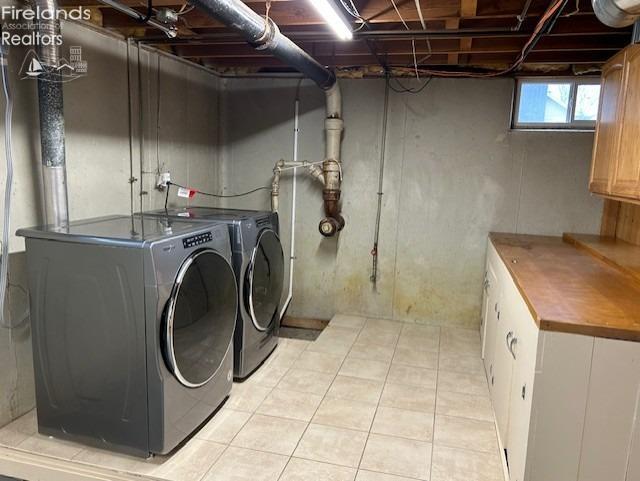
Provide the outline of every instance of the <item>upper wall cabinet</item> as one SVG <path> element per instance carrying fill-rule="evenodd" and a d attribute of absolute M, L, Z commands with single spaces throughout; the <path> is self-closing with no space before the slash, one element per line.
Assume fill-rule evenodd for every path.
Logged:
<path fill-rule="evenodd" d="M 603 67 L 600 106 L 595 138 L 589 189 L 595 193 L 623 199 L 640 200 L 640 45 L 632 45 L 616 55 Z"/>

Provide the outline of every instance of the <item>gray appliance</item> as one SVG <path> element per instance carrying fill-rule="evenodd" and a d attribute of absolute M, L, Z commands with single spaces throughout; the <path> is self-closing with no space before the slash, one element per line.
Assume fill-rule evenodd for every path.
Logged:
<path fill-rule="evenodd" d="M 240 380 L 245 379 L 262 363 L 277 346 L 277 336 L 280 324 L 280 308 L 284 278 L 284 259 L 282 247 L 278 236 L 279 225 L 277 212 L 229 209 L 193 206 L 189 207 L 153 211 L 146 214 L 171 219 L 180 219 L 204 223 L 219 222 L 228 225 L 232 247 L 234 268 L 238 283 L 238 291 L 239 301 L 235 334 L 234 365 L 234 376 Z"/>
<path fill-rule="evenodd" d="M 139 456 L 168 453 L 212 415 L 228 396 L 232 387 L 233 336 L 237 306 L 236 279 L 232 268 L 229 236 L 227 226 L 135 215 L 100 218 L 74 222 L 65 230 L 41 227 L 18 230 L 18 235 L 26 237 L 38 427 L 40 433 Z"/>

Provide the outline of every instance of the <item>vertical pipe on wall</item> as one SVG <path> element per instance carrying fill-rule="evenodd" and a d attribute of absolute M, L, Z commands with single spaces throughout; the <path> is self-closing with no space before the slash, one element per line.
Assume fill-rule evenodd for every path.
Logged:
<path fill-rule="evenodd" d="M 59 228 L 65 228 L 68 224 L 68 202 L 65 151 L 65 135 L 63 101 L 63 87 L 61 74 L 57 69 L 59 62 L 59 47 L 54 39 L 60 38 L 60 25 L 57 15 L 58 6 L 56 0 L 36 0 L 35 5 L 41 12 L 46 11 L 50 14 L 48 19 L 38 18 L 37 23 L 40 34 L 53 40 L 46 45 L 42 41 L 38 48 L 38 54 L 41 64 L 46 68 L 46 73 L 38 77 L 38 90 L 43 181 L 46 223 Z"/>
<path fill-rule="evenodd" d="M 380 228 L 383 192 L 384 170 L 385 161 L 386 139 L 388 113 L 389 93 L 389 85 L 388 80 L 385 83 L 385 90 L 383 112 L 380 152 L 379 169 L 378 183 L 377 202 L 377 208 L 374 233 L 373 247 L 371 251 L 372 259 L 372 272 L 369 280 L 375 285 L 378 277 L 378 248 Z"/>
<path fill-rule="evenodd" d="M 299 94 L 297 94 L 294 105 L 294 135 L 293 156 L 294 168 L 293 166 L 292 189 L 291 212 L 290 235 L 290 250 L 289 273 L 289 279 L 288 294 L 280 313 L 280 319 L 283 318 L 290 304 L 292 299 L 295 259 L 295 234 L 296 212 L 297 184 L 298 141 L 299 129 Z"/>
<path fill-rule="evenodd" d="M 340 205 L 342 174 L 342 165 L 340 151 L 343 126 L 341 93 L 339 84 L 337 80 L 330 89 L 325 90 L 326 102 L 325 139 L 325 159 L 323 163 L 324 185 L 323 194 L 325 217 L 320 221 L 319 228 L 320 233 L 327 237 L 333 236 L 343 228 L 345 223 L 340 211 Z"/>

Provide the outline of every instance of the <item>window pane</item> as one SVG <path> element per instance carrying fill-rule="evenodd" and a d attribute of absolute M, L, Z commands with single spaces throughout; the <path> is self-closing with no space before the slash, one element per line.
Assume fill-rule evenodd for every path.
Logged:
<path fill-rule="evenodd" d="M 568 123 L 569 102 L 571 89 L 571 83 L 566 83 L 523 82 L 521 85 L 519 106 L 517 123 Z"/>
<path fill-rule="evenodd" d="M 597 118 L 599 99 L 600 85 L 579 84 L 577 87 L 575 114 L 575 120 L 582 121 L 595 121 Z"/>

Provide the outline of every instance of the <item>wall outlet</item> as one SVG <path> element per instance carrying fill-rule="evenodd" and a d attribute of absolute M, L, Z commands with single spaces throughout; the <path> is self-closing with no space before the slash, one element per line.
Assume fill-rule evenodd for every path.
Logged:
<path fill-rule="evenodd" d="M 158 190 L 162 191 L 166 189 L 168 184 L 171 180 L 170 173 L 168 172 L 163 172 L 158 174 L 157 178 L 156 187 Z"/>

